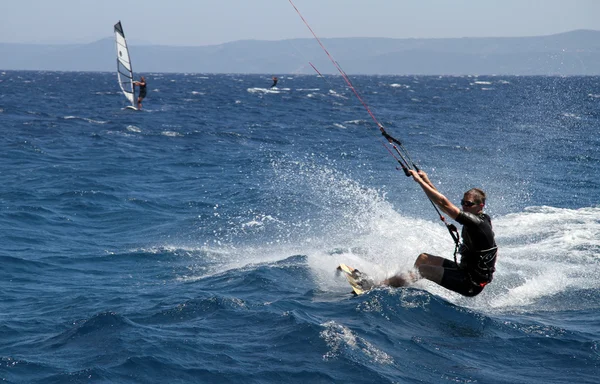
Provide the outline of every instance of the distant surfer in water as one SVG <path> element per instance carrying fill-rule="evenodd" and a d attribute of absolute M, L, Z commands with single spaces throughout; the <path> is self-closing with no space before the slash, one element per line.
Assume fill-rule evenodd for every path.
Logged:
<path fill-rule="evenodd" d="M 144 76 L 140 76 L 140 81 L 134 81 L 133 84 L 135 86 L 139 86 L 139 93 L 137 102 L 138 106 L 138 109 L 141 110 L 142 108 L 142 101 L 146 96 L 146 81 Z"/>
<path fill-rule="evenodd" d="M 486 197 L 484 192 L 480 189 L 474 188 L 464 193 L 460 209 L 449 201 L 430 181 L 425 172 L 410 170 L 413 179 L 419 184 L 431 201 L 450 217 L 462 225 L 462 244 L 458 245 L 457 251 L 462 255 L 459 263 L 444 258 L 426 253 L 421 253 L 417 258 L 414 264 L 416 271 L 405 274 L 398 274 L 385 280 L 382 284 L 394 287 L 406 286 L 420 279 L 425 278 L 455 292 L 469 297 L 478 295 L 491 280 L 495 269 L 497 250 L 490 217 L 483 212 Z"/>
<path fill-rule="evenodd" d="M 276 77 L 272 77 L 273 83 L 270 88 L 271 88 L 275 87 L 278 81 L 278 78 Z"/>

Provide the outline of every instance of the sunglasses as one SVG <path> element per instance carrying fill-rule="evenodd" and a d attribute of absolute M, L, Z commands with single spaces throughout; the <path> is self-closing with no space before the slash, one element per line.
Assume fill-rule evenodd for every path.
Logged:
<path fill-rule="evenodd" d="M 461 200 L 461 204 L 462 206 L 471 207 L 477 205 L 476 203 L 471 201 Z"/>

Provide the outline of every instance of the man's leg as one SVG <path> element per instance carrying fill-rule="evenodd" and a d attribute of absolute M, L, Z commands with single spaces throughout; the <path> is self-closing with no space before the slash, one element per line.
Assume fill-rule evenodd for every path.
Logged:
<path fill-rule="evenodd" d="M 442 279 L 444 270 L 442 266 L 445 259 L 441 257 L 432 255 L 426 253 L 422 253 L 417 258 L 414 264 L 415 269 L 417 269 L 419 275 L 413 272 L 401 273 L 391 277 L 383 281 L 382 284 L 394 287 L 399 287 L 406 286 L 413 283 L 422 277 L 435 282 L 439 284 Z"/>
<path fill-rule="evenodd" d="M 421 253 L 415 262 L 414 266 L 422 277 L 434 282 L 440 284 L 442 280 L 444 272 L 443 264 L 445 259 L 441 257 L 425 253 Z"/>

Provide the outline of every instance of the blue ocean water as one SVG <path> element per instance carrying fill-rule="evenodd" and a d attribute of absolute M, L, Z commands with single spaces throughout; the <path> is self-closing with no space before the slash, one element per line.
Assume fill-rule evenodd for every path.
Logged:
<path fill-rule="evenodd" d="M 410 268 L 416 256 L 424 251 L 452 258 L 453 242 L 418 186 L 397 169 L 369 115 L 339 77 L 281 76 L 277 88 L 270 89 L 271 75 L 146 74 L 149 92 L 142 112 L 128 111 L 114 73 L 0 72 L 1 187 L 0 194 L 0 379 L 10 383 L 511 383 L 597 383 L 600 372 L 600 135 L 600 78 L 590 77 L 435 77 L 351 76 L 354 84 L 388 132 L 398 138 L 444 194 L 458 202 L 465 190 L 477 186 L 488 192 L 487 212 L 492 216 L 500 252 L 494 281 L 477 298 L 464 298 L 424 281 L 405 289 L 378 289 L 354 298 L 345 280 L 333 272 L 342 261 L 379 279 Z"/>

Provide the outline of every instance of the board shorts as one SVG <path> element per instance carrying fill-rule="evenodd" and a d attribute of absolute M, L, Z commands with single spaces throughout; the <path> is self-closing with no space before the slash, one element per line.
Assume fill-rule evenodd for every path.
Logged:
<path fill-rule="evenodd" d="M 445 259 L 442 265 L 444 272 L 440 285 L 450 290 L 466 296 L 471 297 L 478 295 L 484 288 L 484 286 L 476 285 L 471 279 L 471 278 L 465 269 L 459 268 L 457 264 L 453 261 Z"/>
<path fill-rule="evenodd" d="M 145 89 L 141 91 L 140 90 L 139 97 L 144 98 L 146 97 L 146 91 Z"/>

